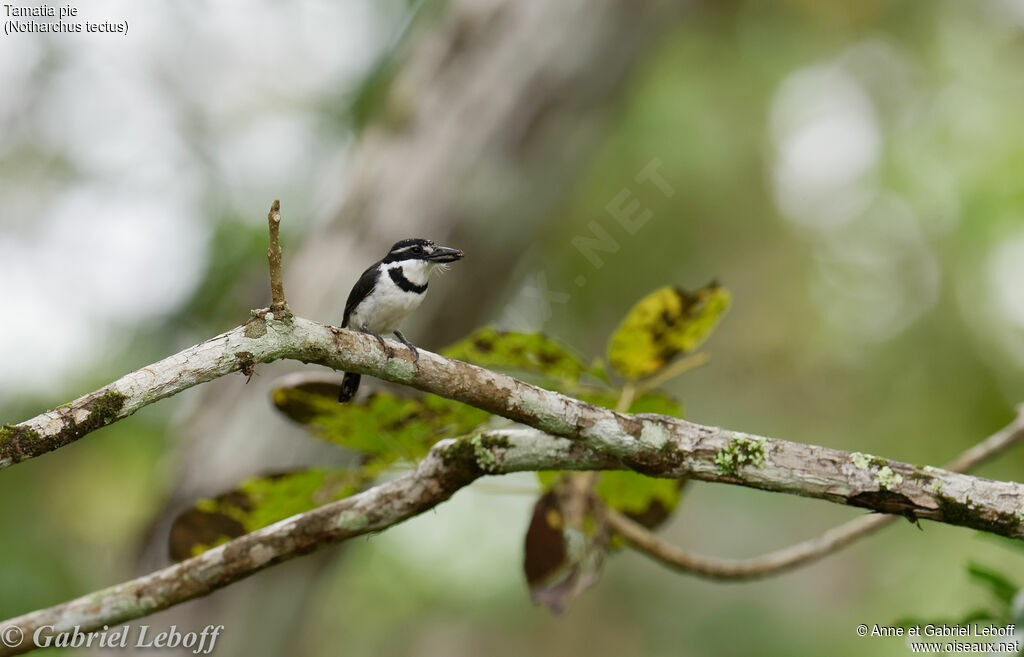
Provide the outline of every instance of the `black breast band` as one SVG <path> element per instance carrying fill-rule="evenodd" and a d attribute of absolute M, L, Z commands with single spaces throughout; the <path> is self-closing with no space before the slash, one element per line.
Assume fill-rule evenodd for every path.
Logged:
<path fill-rule="evenodd" d="M 427 289 L 427 284 L 419 285 L 413 283 L 406 278 L 403 273 L 401 267 L 395 267 L 388 270 L 389 275 L 393 282 L 402 290 L 406 292 L 413 292 L 417 294 L 423 294 Z"/>

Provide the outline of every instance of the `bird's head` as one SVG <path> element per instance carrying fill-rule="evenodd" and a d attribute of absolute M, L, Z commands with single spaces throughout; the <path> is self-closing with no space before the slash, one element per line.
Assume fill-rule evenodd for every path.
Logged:
<path fill-rule="evenodd" d="M 429 240 L 417 238 L 402 240 L 394 244 L 382 262 L 388 263 L 407 262 L 421 262 L 431 264 L 441 264 L 453 262 L 462 258 L 464 254 L 461 250 L 438 245 Z"/>

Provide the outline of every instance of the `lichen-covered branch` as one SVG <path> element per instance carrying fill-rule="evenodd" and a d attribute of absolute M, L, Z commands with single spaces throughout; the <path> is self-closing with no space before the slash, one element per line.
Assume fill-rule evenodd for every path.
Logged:
<path fill-rule="evenodd" d="M 17 646 L 0 646 L 0 656 L 20 654 L 33 649 L 31 637 L 40 627 L 44 637 L 76 628 L 86 632 L 141 617 L 211 592 L 265 568 L 346 539 L 379 531 L 426 511 L 451 497 L 455 492 L 485 474 L 548 469 L 612 469 L 618 467 L 614 459 L 588 449 L 577 443 L 524 428 L 482 432 L 472 437 L 439 442 L 411 472 L 356 495 L 292 517 L 219 546 L 190 559 L 139 578 L 52 607 L 0 622 L 0 635 L 10 637 L 3 628 L 17 625 L 25 639 Z"/>
<path fill-rule="evenodd" d="M 725 559 L 689 553 L 659 538 L 646 528 L 614 510 L 607 510 L 606 519 L 610 526 L 624 538 L 629 545 L 674 570 L 722 581 L 742 581 L 766 577 L 812 563 L 888 526 L 898 519 L 895 515 L 875 515 L 860 517 L 830 529 L 818 536 L 757 557 L 745 559 Z M 1024 440 L 1024 405 L 1020 405 L 1014 422 L 964 452 L 945 467 L 952 472 L 965 472 L 983 462 L 991 459 Z"/>
<path fill-rule="evenodd" d="M 4 425 L 0 430 L 0 469 L 64 446 L 99 428 L 128 416 L 145 406 L 194 386 L 251 366 L 256 362 L 272 360 L 284 356 L 280 340 L 267 339 L 268 325 L 287 326 L 282 322 L 255 317 L 250 322 L 127 375 L 98 390 L 16 425 Z"/>
<path fill-rule="evenodd" d="M 282 321 L 265 312 L 244 325 L 127 376 L 88 396 L 10 428 L 0 435 L 0 467 L 53 450 L 161 398 L 225 374 L 282 358 L 318 363 L 336 369 L 367 374 L 460 401 L 554 435 L 565 437 L 621 461 L 626 467 L 655 476 L 715 481 L 822 499 L 913 519 L 922 518 L 1023 538 L 1024 485 L 972 477 L 926 466 L 920 467 L 865 454 L 779 440 L 653 414 L 624 415 L 475 366 L 421 350 L 418 362 L 393 342 L 390 358 L 371 336 L 300 318 Z"/>

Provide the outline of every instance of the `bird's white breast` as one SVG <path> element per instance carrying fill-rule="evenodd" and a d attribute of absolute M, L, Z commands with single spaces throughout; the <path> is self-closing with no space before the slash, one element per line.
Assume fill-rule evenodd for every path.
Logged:
<path fill-rule="evenodd" d="M 399 268 L 397 264 L 382 264 L 373 292 L 356 307 L 350 318 L 350 326 L 357 329 L 362 329 L 364 325 L 373 333 L 383 334 L 395 331 L 404 319 L 420 305 L 427 292 L 418 293 L 403 290 L 394 282 L 389 274 L 388 268 Z M 401 266 L 404 277 L 418 286 L 426 284 L 429 274 L 428 265 L 424 263 L 406 263 Z"/>

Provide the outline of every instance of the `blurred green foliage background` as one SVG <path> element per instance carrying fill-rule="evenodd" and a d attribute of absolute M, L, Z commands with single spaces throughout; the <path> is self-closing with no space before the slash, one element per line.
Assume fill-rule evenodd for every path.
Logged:
<path fill-rule="evenodd" d="M 694 421 L 937 466 L 1008 422 L 1024 391 L 1024 7 L 1019 1 L 948 2 L 727 2 L 694 8 L 647 56 L 586 170 L 506 279 L 486 313 L 501 327 L 542 329 L 583 354 L 602 353 L 609 334 L 633 301 L 664 283 L 696 287 L 716 278 L 733 293 L 733 308 L 707 346 L 712 362 L 671 386 Z M 409 11 L 405 4 L 307 3 L 294 12 L 266 1 L 220 19 L 172 8 L 136 10 L 140 30 L 153 30 L 150 57 L 126 78 L 151 97 L 120 123 L 67 103 L 83 95 L 80 65 L 102 79 L 124 72 L 111 62 L 113 45 L 92 64 L 76 62 L 69 42 L 0 40 L 0 80 L 18 92 L 0 104 L 0 270 L 13 295 L 0 328 L 0 420 L 16 422 L 236 324 L 266 299 L 263 214 L 274 195 L 286 198 L 286 244 L 300 243 L 336 203 L 333 187 L 354 134 L 349 107 Z M 637 555 L 620 554 L 607 564 L 603 580 L 558 618 L 530 605 L 521 570 L 521 543 L 534 497 L 516 491 L 535 484 L 526 477 L 487 481 L 437 510 L 376 537 L 352 542 L 309 585 L 308 621 L 290 639 L 295 655 L 785 655 L 894 655 L 906 651 L 897 639 L 858 639 L 856 624 L 889 623 L 903 616 L 955 617 L 988 601 L 986 591 L 970 586 L 964 566 L 971 559 L 998 568 L 1024 585 L 1024 556 L 968 531 L 923 522 L 921 530 L 905 522 L 806 569 L 757 583 L 719 584 L 673 575 Z M 180 453 L 174 430 L 200 394 L 191 390 L 48 456 L 0 472 L 0 615 L 5 618 L 74 597 L 132 576 L 139 544 L 174 484 Z M 724 556 L 752 556 L 813 535 L 862 512 L 835 505 L 725 486 L 694 483 L 664 536 L 695 551 Z M 90 242 L 61 247 L 56 236 L 108 218 L 106 199 L 125 186 L 140 200 L 113 213 L 152 236 L 147 203 L 180 208 L 152 249 L 192 254 L 154 263 L 137 254 L 146 236 L 82 257 Z M 73 287 L 104 259 L 116 270 L 141 257 L 169 282 L 146 280 L 137 297 L 115 291 L 123 310 L 92 313 L 105 300 Z M 155 111 L 173 127 L 176 154 L 149 181 L 126 172 L 146 157 L 146 125 L 134 121 Z M 244 73 L 191 87 L 168 64 L 190 42 L 173 29 L 195 37 L 200 56 Z M 272 61 L 253 54 L 263 24 L 309 49 Z M 79 151 L 104 148 L 103 136 L 131 129 L 129 155 L 97 163 Z M 321 43 L 343 24 L 363 41 L 358 61 Z M 979 470 L 986 477 L 1021 480 L 1024 470 L 1018 450 Z M 102 126 L 91 142 L 60 138 L 61 111 L 78 112 L 77 137 Z M 650 216 L 626 227 L 608 210 L 625 198 Z M 276 81 L 294 69 L 312 71 L 273 93 L 252 69 L 265 67 Z M 603 230 L 617 247 L 587 254 L 578 245 Z M 653 161 L 672 191 L 636 179 Z M 216 20 L 253 26 L 249 37 L 212 29 Z M 292 601 L 266 598 L 261 622 L 272 633 L 274 609 Z M 493 228 L 480 216 L 459 227 L 463 233 L 484 235 Z M 231 636 L 250 629 L 229 625 L 219 654 L 232 655 Z M 271 138 L 281 153 L 240 145 Z M 62 212 L 69 188 L 85 195 Z M 457 267 L 438 286 L 457 285 Z"/>

